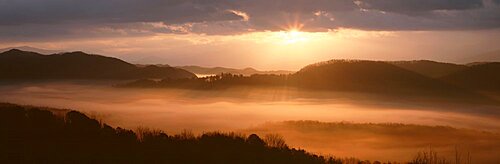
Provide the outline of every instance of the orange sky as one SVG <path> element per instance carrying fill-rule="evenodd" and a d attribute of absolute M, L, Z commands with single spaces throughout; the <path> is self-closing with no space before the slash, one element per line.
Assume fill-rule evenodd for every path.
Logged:
<path fill-rule="evenodd" d="M 426 59 L 449 62 L 467 62 L 480 60 L 479 54 L 499 50 L 500 34 L 497 30 L 465 31 L 367 31 L 348 29 L 341 29 L 328 32 L 257 32 L 234 35 L 177 34 L 159 34 L 151 36 L 118 37 L 83 39 L 68 39 L 60 41 L 21 42 L 4 44 L 3 47 L 10 47 L 27 45 L 39 48 L 72 51 L 80 50 L 93 53 L 118 57 L 125 60 L 136 63 L 183 65 L 221 66 L 241 68 L 246 67 L 254 67 L 260 69 L 280 69 L 297 70 L 304 66 L 315 62 L 337 58 L 348 58 L 378 60 L 405 60 Z"/>
<path fill-rule="evenodd" d="M 337 58 L 351 58 L 375 60 L 403 60 L 426 59 L 450 62 L 490 61 L 492 58 L 484 58 L 477 54 L 500 51 L 500 0 L 386 0 L 382 1 L 374 0 L 212 0 L 208 1 L 188 0 L 98 0 L 78 1 L 56 0 L 5 0 L 0 2 L 0 48 L 22 46 L 29 46 L 46 49 L 69 51 L 80 51 L 118 57 L 133 63 L 183 65 L 220 66 L 241 68 L 246 67 L 254 67 L 260 69 L 281 69 L 296 70 L 310 63 Z"/>

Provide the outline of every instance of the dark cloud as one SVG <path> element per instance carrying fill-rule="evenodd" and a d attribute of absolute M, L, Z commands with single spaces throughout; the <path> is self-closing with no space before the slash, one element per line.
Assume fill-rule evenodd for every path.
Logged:
<path fill-rule="evenodd" d="M 246 12 L 250 17 L 250 27 L 260 30 L 284 30 L 287 28 L 298 26 L 307 31 L 326 31 L 330 29 L 341 28 L 351 28 L 371 30 L 467 30 L 500 28 L 500 6 L 488 0 L 375 0 L 317 0 L 313 1 L 309 0 L 249 0 L 240 2 L 241 6 L 240 10 Z"/>
<path fill-rule="evenodd" d="M 5 25 L 13 25 L 33 23 L 41 24 L 48 23 L 57 23 L 77 21 L 85 21 L 89 23 L 104 22 L 117 22 L 121 23 L 126 22 L 148 22 L 161 21 L 169 23 L 180 23 L 210 21 L 219 21 L 240 19 L 240 17 L 228 11 L 230 2 L 225 0 L 2 0 L 0 3 L 0 24 Z"/>
<path fill-rule="evenodd" d="M 291 28 L 300 28 L 306 31 L 325 31 L 338 28 L 351 28 L 373 30 L 464 30 L 491 29 L 500 27 L 500 0 L 495 0 L 0 0 L 0 38 L 29 38 L 54 36 L 81 37 L 124 35 L 130 36 L 139 35 L 149 35 L 157 33 L 186 33 L 229 34 L 242 33 L 250 31 L 283 30 Z"/>
<path fill-rule="evenodd" d="M 465 10 L 478 8 L 483 7 L 483 0 L 361 0 L 357 2 L 361 8 L 377 10 L 381 11 L 398 13 L 409 14 L 407 13 L 414 14 L 423 13 L 438 10 Z"/>

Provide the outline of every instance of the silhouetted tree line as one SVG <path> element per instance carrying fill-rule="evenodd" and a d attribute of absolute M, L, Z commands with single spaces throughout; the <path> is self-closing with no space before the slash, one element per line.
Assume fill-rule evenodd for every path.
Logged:
<path fill-rule="evenodd" d="M 260 86 L 277 87 L 292 85 L 293 81 L 289 80 L 290 75 L 259 74 L 256 74 L 249 76 L 238 75 L 229 73 L 222 73 L 217 75 L 200 78 L 174 79 L 165 79 L 159 80 L 143 79 L 132 82 L 127 84 L 117 85 L 120 87 L 143 87 L 148 88 L 152 87 L 159 88 L 172 88 L 195 89 L 223 89 L 232 87 L 237 86 Z"/>
<path fill-rule="evenodd" d="M 207 133 L 197 136 L 187 133 L 176 135 L 169 135 L 160 131 L 144 129 L 135 132 L 130 130 L 111 127 L 76 111 L 70 111 L 59 117 L 52 112 L 36 107 L 28 107 L 9 104 L 0 104 L 0 163 L 341 163 L 341 159 L 329 158 L 308 153 L 301 149 L 290 148 L 276 137 L 269 144 L 254 133 L 247 137 L 232 133 L 221 133 L 217 132 Z"/>

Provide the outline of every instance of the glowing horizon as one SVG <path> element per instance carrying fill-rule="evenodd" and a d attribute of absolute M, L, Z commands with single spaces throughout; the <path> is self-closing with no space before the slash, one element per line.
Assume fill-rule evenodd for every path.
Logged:
<path fill-rule="evenodd" d="M 367 31 L 351 29 L 341 29 L 324 32 L 305 32 L 292 28 L 288 30 L 276 31 L 252 32 L 234 35 L 180 34 L 159 34 L 151 36 L 117 37 L 90 39 L 71 39 L 48 41 L 19 42 L 2 44 L 2 47 L 30 46 L 44 49 L 70 51 L 80 51 L 116 57 L 133 63 L 146 64 L 155 64 L 217 66 L 240 68 L 252 67 L 264 70 L 297 70 L 306 65 L 324 60 L 337 59 L 396 60 L 417 60 L 424 59 L 460 63 L 471 62 L 475 59 L 465 60 L 479 54 L 497 50 L 496 43 L 500 42 L 500 33 L 496 30 L 474 31 L 452 31 L 448 32 L 438 31 Z"/>

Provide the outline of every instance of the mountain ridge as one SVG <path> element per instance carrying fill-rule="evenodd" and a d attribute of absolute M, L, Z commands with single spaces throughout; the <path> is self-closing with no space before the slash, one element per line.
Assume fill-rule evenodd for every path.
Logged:
<path fill-rule="evenodd" d="M 182 69 L 170 67 L 162 67 L 150 66 L 141 68 L 117 58 L 85 53 L 80 51 L 53 54 L 49 55 L 45 55 L 34 52 L 24 51 L 17 49 L 13 49 L 0 54 L 0 78 L 3 79 L 88 79 L 128 79 L 151 78 L 192 78 L 197 76 L 192 73 Z"/>
<path fill-rule="evenodd" d="M 24 51 L 36 52 L 37 53 L 46 55 L 50 54 L 61 53 L 65 51 L 59 50 L 51 50 L 38 48 L 34 47 L 26 46 L 16 46 L 14 47 L 9 47 L 0 49 L 0 53 L 8 51 L 14 49 L 16 49 Z"/>

